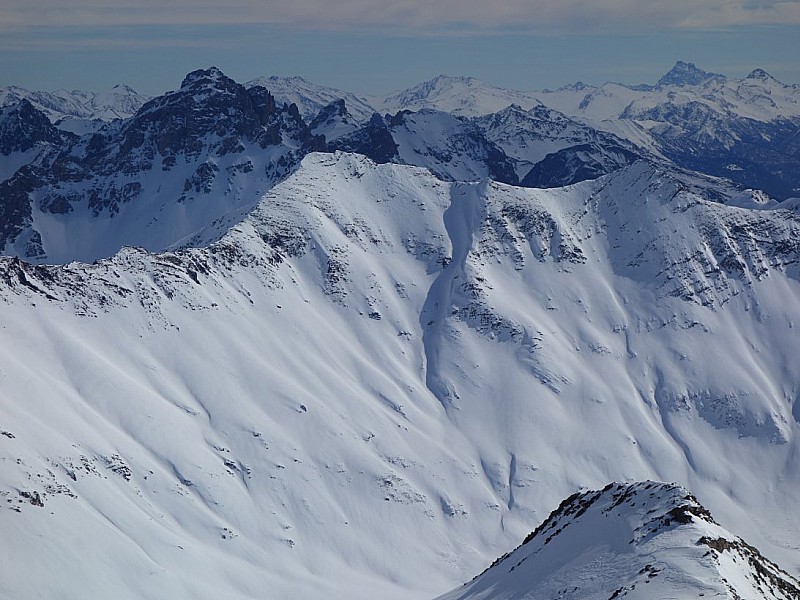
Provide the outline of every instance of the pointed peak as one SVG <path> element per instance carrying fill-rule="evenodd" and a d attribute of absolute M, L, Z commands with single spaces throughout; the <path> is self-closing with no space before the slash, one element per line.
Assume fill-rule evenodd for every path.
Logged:
<path fill-rule="evenodd" d="M 528 111 L 520 105 L 516 103 L 512 103 L 505 107 L 496 114 L 526 114 Z"/>
<path fill-rule="evenodd" d="M 313 129 L 320 126 L 325 123 L 337 119 L 341 121 L 346 121 L 351 116 L 348 110 L 344 99 L 337 99 L 332 101 L 322 108 L 316 117 L 310 122 L 309 126 Z"/>
<path fill-rule="evenodd" d="M 774 77 L 764 70 L 760 68 L 756 68 L 748 74 L 745 79 L 750 80 L 769 81 L 773 81 L 776 79 Z"/>
<path fill-rule="evenodd" d="M 718 74 L 707 72 L 697 67 L 694 63 L 681 61 L 677 61 L 670 71 L 660 78 L 657 83 L 657 87 L 672 86 L 695 86 L 703 83 L 713 78 L 722 77 Z"/>

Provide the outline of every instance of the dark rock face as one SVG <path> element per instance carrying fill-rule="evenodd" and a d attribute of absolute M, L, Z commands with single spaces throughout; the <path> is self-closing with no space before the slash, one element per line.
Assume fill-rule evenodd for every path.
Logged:
<path fill-rule="evenodd" d="M 698 68 L 692 63 L 678 61 L 671 70 L 659 79 L 656 87 L 663 87 L 671 85 L 684 86 L 694 86 L 699 85 L 713 78 L 719 78 L 724 76 L 718 74 L 710 73 Z"/>
<path fill-rule="evenodd" d="M 637 154 L 621 146 L 605 146 L 598 144 L 582 144 L 563 149 L 557 152 L 549 154 L 532 168 L 522 180 L 520 184 L 525 187 L 547 188 L 558 187 L 596 178 L 633 163 L 640 158 Z"/>
<path fill-rule="evenodd" d="M 17 171 L 11 178 L 0 183 L 0 241 L 13 239 L 20 235 L 25 227 L 31 223 L 32 215 L 29 195 L 35 188 L 39 181 L 35 174 L 34 167 L 26 166 Z"/>
<path fill-rule="evenodd" d="M 17 105 L 0 110 L 0 154 L 7 156 L 13 152 L 23 152 L 29 150 L 38 144 L 43 143 L 59 146 L 65 142 L 67 136 L 52 125 L 47 117 L 27 100 L 22 99 Z"/>
<path fill-rule="evenodd" d="M 130 174 L 151 169 L 157 155 L 167 169 L 179 159 L 189 163 L 203 152 L 221 155 L 244 151 L 243 141 L 254 143 L 263 148 L 281 143 L 283 131 L 309 149 L 320 149 L 322 141 L 313 137 L 294 106 L 278 107 L 267 89 L 256 87 L 248 90 L 224 75 L 216 68 L 191 72 L 184 80 L 180 90 L 155 98 L 144 105 L 135 116 L 120 127 L 109 127 L 92 136 L 82 154 L 60 157 L 63 164 L 74 160 L 86 176 L 120 173 Z"/>
<path fill-rule="evenodd" d="M 665 155 L 681 167 L 720 177 L 725 177 L 744 186 L 763 190 L 772 196 L 783 199 L 796 195 L 800 185 L 800 141 L 800 121 L 785 119 L 766 122 L 723 114 L 700 102 L 690 102 L 680 105 L 662 104 L 645 111 L 625 111 L 620 118 L 659 121 L 666 125 L 653 133 Z"/>
<path fill-rule="evenodd" d="M 381 116 L 376 113 L 365 126 L 350 134 L 337 139 L 328 144 L 329 150 L 339 150 L 364 154 L 378 163 L 399 162 L 427 167 L 437 176 L 445 180 L 458 179 L 452 175 L 466 164 L 485 172 L 489 178 L 503 183 L 514 184 L 518 182 L 513 162 L 502 149 L 487 138 L 481 129 L 470 120 L 438 111 L 425 109 L 417 112 L 401 111 L 394 115 Z M 399 139 L 404 139 L 407 147 L 404 155 L 399 153 Z"/>
<path fill-rule="evenodd" d="M 350 115 L 347 109 L 346 104 L 344 99 L 340 99 L 332 102 L 323 108 L 317 116 L 310 122 L 309 126 L 312 131 L 324 125 L 329 124 L 337 120 L 347 120 Z"/>
<path fill-rule="evenodd" d="M 353 133 L 333 141 L 328 144 L 329 151 L 336 151 L 353 152 L 363 154 L 378 163 L 386 163 L 391 162 L 398 157 L 397 151 L 398 146 L 395 142 L 386 120 L 376 112 L 367 124 Z"/>

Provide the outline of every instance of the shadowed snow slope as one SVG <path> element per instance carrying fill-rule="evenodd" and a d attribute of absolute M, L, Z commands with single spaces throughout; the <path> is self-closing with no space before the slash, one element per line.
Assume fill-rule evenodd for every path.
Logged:
<path fill-rule="evenodd" d="M 496 561 L 489 569 L 461 588 L 443 596 L 438 600 L 519 599 L 550 599 L 601 600 L 620 598 L 651 600 L 707 597 L 759 600 L 766 598 L 790 600 L 800 597 L 800 582 L 763 557 L 758 551 L 719 526 L 704 507 L 684 489 L 675 485 L 645 482 L 634 484 L 610 484 L 601 491 L 578 493 L 568 498 L 513 552 Z"/>
<path fill-rule="evenodd" d="M 248 216 L 211 245 L 157 254 L 131 248 L 91 265 L 32 266 L 11 257 L 0 261 L 0 540 L 0 597 L 216 598 L 430 598 L 456 586 L 515 545 L 565 497 L 585 486 L 652 478 L 684 484 L 728 527 L 795 574 L 800 572 L 798 421 L 800 286 L 798 280 L 800 222 L 793 212 L 734 208 L 706 201 L 642 162 L 599 180 L 551 190 L 522 189 L 491 182 L 447 183 L 416 167 L 376 164 L 356 154 L 309 154 L 295 173 L 264 196 Z"/>

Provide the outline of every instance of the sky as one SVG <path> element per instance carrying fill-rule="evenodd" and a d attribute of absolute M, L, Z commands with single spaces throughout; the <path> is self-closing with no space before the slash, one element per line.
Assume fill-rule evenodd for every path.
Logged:
<path fill-rule="evenodd" d="M 440 74 L 473 76 L 494 85 L 525 90 L 553 88 L 575 82 L 653 83 L 678 60 L 693 62 L 705 70 L 742 78 L 754 68 L 763 68 L 785 83 L 800 83 L 800 0 L 493 0 L 283 0 L 69 0 L 1 0 L 0 5 L 0 87 L 12 85 L 45 90 L 65 89 L 103 90 L 123 82 L 150 96 L 177 88 L 186 72 L 214 65 L 242 83 L 262 75 L 300 75 L 314 82 L 364 94 L 379 94 L 402 89 Z"/>

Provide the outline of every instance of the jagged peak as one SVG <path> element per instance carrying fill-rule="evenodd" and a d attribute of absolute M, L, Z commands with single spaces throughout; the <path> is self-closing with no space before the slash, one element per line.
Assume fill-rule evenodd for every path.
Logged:
<path fill-rule="evenodd" d="M 797 580 L 767 559 L 756 549 L 720 526 L 691 493 L 678 484 L 645 481 L 634 483 L 611 483 L 601 490 L 579 492 L 569 497 L 515 550 L 499 559 L 471 582 L 438 600 L 470 600 L 486 597 L 505 599 L 524 597 L 556 597 L 576 600 L 587 598 L 650 598 L 716 596 L 743 598 L 770 597 L 783 600 L 795 599 L 800 590 Z M 730 579 L 732 568 L 736 573 L 736 579 Z"/>
<path fill-rule="evenodd" d="M 747 75 L 745 79 L 748 80 L 771 81 L 776 81 L 774 77 L 763 69 L 759 68 L 756 68 Z"/>
<path fill-rule="evenodd" d="M 26 120 L 34 119 L 42 123 L 51 124 L 45 113 L 26 98 L 21 98 L 18 102 L 9 105 L 3 108 L 5 118 L 6 117 L 13 116 Z"/>
<path fill-rule="evenodd" d="M 679 60 L 675 64 L 665 75 L 661 77 L 657 83 L 657 87 L 661 87 L 673 85 L 680 86 L 694 86 L 699 85 L 710 79 L 724 76 L 715 73 L 707 72 L 697 67 L 694 63 L 681 61 Z"/>
<path fill-rule="evenodd" d="M 119 83 L 114 85 L 111 89 L 112 93 L 116 91 L 125 93 L 134 94 L 139 94 L 135 89 L 128 85 L 123 83 Z"/>
<path fill-rule="evenodd" d="M 301 76 L 296 75 L 290 76 L 268 75 L 270 76 L 260 77 L 252 81 L 265 80 L 275 82 L 281 81 L 290 82 L 296 82 L 309 83 L 308 80 Z"/>

